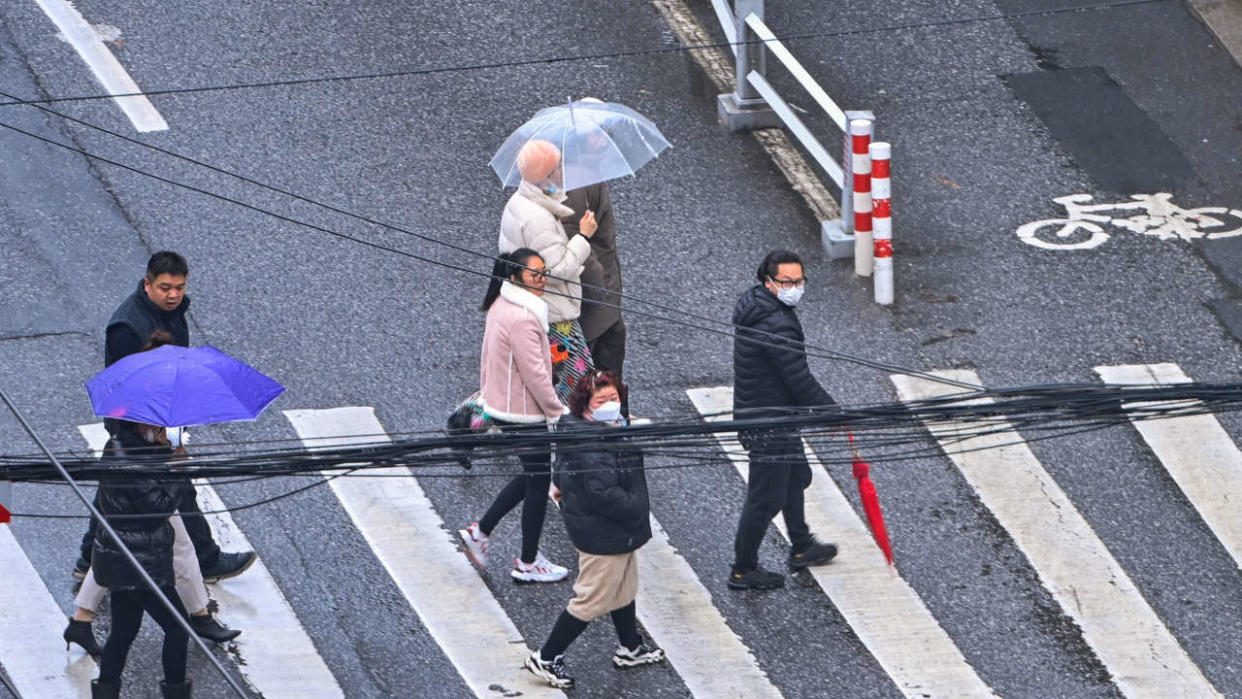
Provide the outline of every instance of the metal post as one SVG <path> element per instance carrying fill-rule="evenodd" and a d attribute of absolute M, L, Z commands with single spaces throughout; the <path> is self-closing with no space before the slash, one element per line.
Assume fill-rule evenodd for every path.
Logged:
<path fill-rule="evenodd" d="M 766 76 L 766 52 L 764 47 L 747 25 L 746 18 L 753 13 L 762 20 L 765 0 L 734 0 L 735 36 L 731 39 L 737 43 L 736 60 L 735 92 L 718 95 L 718 115 L 728 130 L 732 132 L 762 128 L 773 128 L 781 126 L 779 118 L 748 81 L 747 77 L 752 70 Z"/>
<path fill-rule="evenodd" d="M 852 159 L 853 155 L 853 142 L 849 127 L 849 122 L 860 119 L 874 122 L 874 113 L 868 110 L 845 110 L 846 124 L 844 131 L 842 152 L 843 174 L 840 203 L 841 219 L 821 222 L 821 241 L 825 250 L 832 259 L 852 258 L 855 254 L 855 223 L 853 198 L 854 194 Z"/>
<path fill-rule="evenodd" d="M 0 524 L 8 524 L 11 522 L 12 488 L 12 483 L 9 481 L 0 481 Z"/>

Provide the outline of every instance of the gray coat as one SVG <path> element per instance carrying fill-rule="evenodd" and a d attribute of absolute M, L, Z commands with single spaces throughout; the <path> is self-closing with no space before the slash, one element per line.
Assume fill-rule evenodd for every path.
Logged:
<path fill-rule="evenodd" d="M 581 276 L 583 305 L 579 319 L 586 339 L 590 341 L 600 336 L 620 320 L 620 312 L 622 285 L 620 265 L 617 252 L 615 220 L 606 182 L 568 191 L 563 204 L 574 210 L 573 214 L 560 218 L 568 237 L 578 232 L 578 224 L 586 209 L 594 211 L 598 229 L 589 240 L 591 253 L 584 266 Z M 587 286 L 600 287 L 608 292 L 593 290 Z"/>

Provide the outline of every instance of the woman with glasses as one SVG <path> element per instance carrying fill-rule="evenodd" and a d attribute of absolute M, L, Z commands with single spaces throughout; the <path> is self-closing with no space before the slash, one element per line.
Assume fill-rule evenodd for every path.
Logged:
<path fill-rule="evenodd" d="M 560 401 L 566 402 L 577 380 L 594 367 L 580 321 L 582 297 L 580 278 L 591 251 L 589 240 L 599 228 L 593 211 L 585 211 L 578 223 L 576 235 L 568 235 L 559 220 L 575 215 L 573 209 L 565 205 L 561 152 L 555 145 L 545 140 L 531 140 L 519 152 L 516 164 L 522 179 L 517 190 L 505 205 L 500 224 L 499 249 L 503 253 L 526 247 L 537 251 L 547 265 L 547 329 L 553 350 L 553 382 Z"/>
<path fill-rule="evenodd" d="M 553 388 L 551 352 L 547 332 L 549 308 L 543 297 L 547 286 L 547 267 L 543 257 L 530 248 L 519 248 L 498 258 L 481 309 L 487 313 L 481 356 L 479 400 L 487 416 L 504 431 L 546 430 L 546 424 L 556 422 L 566 410 Z M 479 566 L 486 568 L 489 536 L 499 521 L 520 503 L 522 507 L 522 548 L 511 575 L 516 582 L 556 582 L 567 576 L 567 568 L 553 564 L 537 549 L 545 517 L 550 478 L 550 446 L 520 449 L 518 455 L 525 473 L 510 480 L 481 519 L 459 532 L 469 557 Z"/>

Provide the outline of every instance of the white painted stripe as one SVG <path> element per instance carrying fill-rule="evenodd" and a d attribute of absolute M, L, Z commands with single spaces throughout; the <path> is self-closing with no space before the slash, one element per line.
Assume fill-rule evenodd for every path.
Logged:
<path fill-rule="evenodd" d="M 236 665 L 248 684 L 267 699 L 299 698 L 318 699 L 334 699 L 345 695 L 261 559 L 241 576 L 213 585 L 212 595 L 219 605 L 219 619 L 231 627 L 244 631 L 232 644 L 231 653 L 237 660 Z M 251 550 L 252 546 L 227 512 L 204 515 L 211 526 L 217 544 L 226 551 Z M 195 479 L 200 508 L 205 512 L 218 512 L 227 508 L 207 480 Z M 101 454 L 109 436 L 101 422 L 78 426 L 79 430 L 97 456 Z"/>
<path fill-rule="evenodd" d="M 809 570 L 860 639 L 898 687 L 906 696 L 994 696 L 989 687 L 981 680 L 911 587 L 888 565 L 868 529 L 809 448 L 805 447 L 815 476 L 805 494 L 805 516 L 812 531 L 838 544 L 842 553 L 828 566 L 813 567 Z M 710 420 L 729 420 L 734 401 L 731 386 L 686 391 L 698 411 Z M 744 480 L 748 477 L 748 457 L 733 433 L 723 433 L 716 436 Z M 774 520 L 783 535 L 789 538 L 781 518 Z"/>
<path fill-rule="evenodd" d="M 8 525 L 0 525 L 0 646 L 0 664 L 22 697 L 44 699 L 84 699 L 90 696 L 89 684 L 96 671 L 95 662 L 75 645 L 72 651 L 62 655 L 57 647 L 64 642 L 61 635 L 67 623 L 67 616 L 58 605 L 14 537 Z"/>
<path fill-rule="evenodd" d="M 464 555 L 454 544 L 455 536 L 447 530 L 409 469 L 400 467 L 370 469 L 372 476 L 406 476 L 399 478 L 336 478 L 329 482 L 343 506 L 437 643 L 473 692 L 480 697 L 492 697 L 518 690 L 526 697 L 564 697 L 563 693 L 539 682 L 521 667 L 528 650 L 520 633 Z M 347 407 L 322 410 L 291 410 L 284 413 L 308 447 L 326 447 L 389 441 L 371 407 Z"/>
<path fill-rule="evenodd" d="M 1153 420 L 1135 420 L 1133 424 L 1217 538 L 1234 559 L 1236 565 L 1242 568 L 1242 517 L 1238 514 L 1242 503 L 1242 453 L 1213 415 L 1196 415 Z M 1108 384 L 1159 384 L 1188 383 L 1192 381 L 1174 364 L 1165 363 L 1148 365 L 1099 366 L 1094 369 Z"/>
<path fill-rule="evenodd" d="M 965 425 L 938 426 L 935 433 L 941 446 L 1029 560 L 1046 588 L 1082 630 L 1083 636 L 1110 673 L 1119 689 L 1128 696 L 1157 697 L 1189 697 L 1220 696 L 1161 622 L 1116 560 L 1020 437 L 1004 423 L 989 423 L 993 432 L 979 437 L 953 433 Z M 904 402 L 960 392 L 960 388 L 902 375 L 890 376 Z M 971 384 L 981 383 L 973 370 L 934 372 L 940 376 Z"/>
<path fill-rule="evenodd" d="M 35 0 L 85 62 L 108 93 L 114 95 L 133 95 L 113 98 L 139 132 L 146 132 L 168 130 L 168 125 L 146 96 L 134 95 L 141 90 L 78 10 L 66 0 Z"/>
<path fill-rule="evenodd" d="M 742 699 L 783 696 L 760 668 L 749 650 L 729 627 L 712 602 L 710 594 L 681 555 L 676 552 L 660 524 L 651 517 L 653 538 L 639 550 L 638 559 L 640 583 L 636 608 L 639 619 L 665 653 L 694 697 L 735 697 Z"/>

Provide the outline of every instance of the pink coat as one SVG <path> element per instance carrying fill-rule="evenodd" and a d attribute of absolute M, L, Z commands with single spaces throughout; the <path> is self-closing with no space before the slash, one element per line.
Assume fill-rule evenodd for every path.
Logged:
<path fill-rule="evenodd" d="M 557 420 L 566 410 L 553 389 L 551 356 L 547 331 L 547 305 L 542 299 L 523 288 L 507 281 L 502 284 L 500 294 L 487 313 L 480 363 L 480 400 L 487 415 L 495 419 L 518 423 L 535 423 Z"/>

